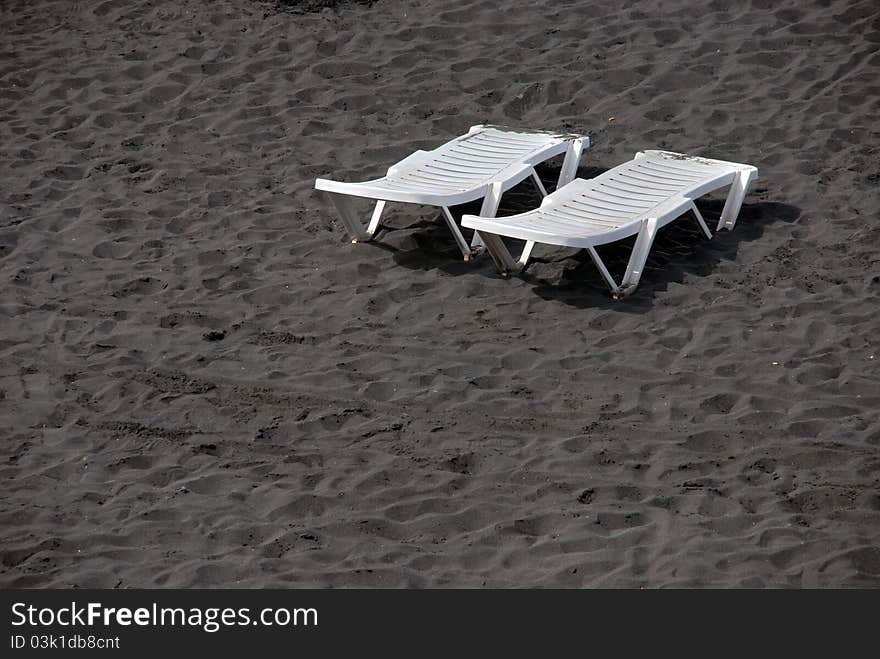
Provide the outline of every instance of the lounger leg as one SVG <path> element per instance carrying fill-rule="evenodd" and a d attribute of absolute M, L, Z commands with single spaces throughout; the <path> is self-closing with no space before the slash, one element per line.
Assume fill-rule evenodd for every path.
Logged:
<path fill-rule="evenodd" d="M 378 228 L 381 216 L 386 203 L 384 200 L 378 200 L 374 209 L 367 231 L 370 238 L 374 236 Z"/>
<path fill-rule="evenodd" d="M 450 208 L 444 206 L 442 209 L 443 214 L 447 224 L 454 238 L 463 255 L 464 260 L 469 261 L 472 254 L 472 250 L 469 247 L 467 242 L 462 234 L 449 209 Z"/>
<path fill-rule="evenodd" d="M 580 161 L 583 145 L 583 139 L 573 139 L 568 143 L 568 147 L 559 177 L 557 185 L 557 190 L 568 184 L 575 178 Z"/>
<path fill-rule="evenodd" d="M 518 263 L 520 268 L 524 268 L 527 264 L 535 244 L 534 241 L 527 241 L 519 258 Z M 535 185 L 542 197 L 546 197 L 548 193 L 541 180 L 534 168 L 531 169 L 531 177 Z"/>
<path fill-rule="evenodd" d="M 534 183 L 542 197 L 546 197 L 548 193 L 547 192 L 542 182 L 535 169 L 533 167 L 531 170 L 531 177 Z"/>
<path fill-rule="evenodd" d="M 753 175 L 752 171 L 740 171 L 736 175 L 732 184 L 718 223 L 716 230 L 717 231 L 723 228 L 729 230 L 733 229 Z"/>
<path fill-rule="evenodd" d="M 694 203 L 691 201 L 690 207 L 690 211 L 694 216 L 707 239 L 711 239 L 712 235 L 704 219 Z"/>
<path fill-rule="evenodd" d="M 612 294 L 616 299 L 620 291 L 620 289 L 606 267 L 596 251 L 594 247 L 588 247 L 587 250 L 590 256 L 606 283 L 612 291 Z"/>
<path fill-rule="evenodd" d="M 377 201 L 372 217 L 367 230 L 364 230 L 362 224 L 358 221 L 356 213 L 350 197 L 341 194 L 326 192 L 327 195 L 336 209 L 346 229 L 351 237 L 353 243 L 361 241 L 369 241 L 374 235 L 377 229 L 381 215 L 385 205 L 385 201 Z"/>
<path fill-rule="evenodd" d="M 496 216 L 502 194 L 502 187 L 500 183 L 494 183 L 489 186 L 488 192 L 484 198 L 479 215 L 482 217 L 488 217 L 493 218 Z M 471 244 L 471 249 L 474 255 L 484 248 L 484 244 L 479 233 L 474 232 Z"/>
<path fill-rule="evenodd" d="M 527 264 L 530 257 L 532 251 L 535 245 L 535 241 L 526 241 L 525 245 L 518 260 L 519 268 L 524 268 Z"/>
<path fill-rule="evenodd" d="M 613 296 L 617 299 L 624 297 L 632 293 L 637 286 L 646 263 L 648 255 L 657 231 L 657 218 L 646 218 L 638 235 L 620 288 Z"/>
<path fill-rule="evenodd" d="M 506 277 L 512 272 L 518 269 L 517 264 L 499 236 L 495 234 L 484 232 L 480 232 L 482 241 L 493 260 L 500 274 Z"/>

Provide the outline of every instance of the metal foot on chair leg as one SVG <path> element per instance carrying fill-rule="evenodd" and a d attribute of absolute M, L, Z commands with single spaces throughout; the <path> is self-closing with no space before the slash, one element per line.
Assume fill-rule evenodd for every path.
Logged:
<path fill-rule="evenodd" d="M 628 284 L 619 287 L 612 291 L 612 298 L 615 300 L 621 300 L 631 294 L 636 290 L 637 286 L 633 284 Z"/>

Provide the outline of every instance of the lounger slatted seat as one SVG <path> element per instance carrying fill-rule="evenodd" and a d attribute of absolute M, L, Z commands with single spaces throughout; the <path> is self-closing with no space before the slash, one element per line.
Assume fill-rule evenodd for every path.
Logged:
<path fill-rule="evenodd" d="M 533 166 L 555 156 L 565 154 L 557 189 L 574 179 L 583 148 L 589 147 L 589 138 L 577 135 L 560 135 L 547 132 L 526 132 L 500 127 L 478 125 L 471 128 L 469 132 L 431 151 L 418 151 L 389 168 L 385 177 L 365 182 L 350 183 L 321 179 L 316 179 L 315 188 L 328 194 L 353 242 L 370 240 L 376 233 L 386 202 L 398 202 L 440 206 L 446 222 L 466 261 L 482 244 L 477 235 L 468 246 L 448 207 L 484 198 L 480 216 L 493 217 L 504 192 L 530 176 L 543 197 L 547 193 Z M 350 197 L 358 197 L 377 200 L 372 216 L 365 229 L 357 217 Z"/>
<path fill-rule="evenodd" d="M 589 180 L 577 179 L 546 197 L 538 209 L 517 215 L 500 218 L 464 215 L 462 225 L 471 228 L 480 236 L 500 272 L 505 275 L 525 267 L 535 243 L 587 249 L 592 259 L 616 299 L 632 293 L 638 284 L 656 233 L 660 228 L 687 213 L 692 214 L 708 239 L 713 237 L 693 200 L 713 191 L 730 185 L 730 190 L 716 229 L 733 229 L 749 184 L 757 177 L 757 169 L 749 165 L 689 156 L 663 151 L 639 152 L 634 159 Z M 623 280 L 617 284 L 595 250 L 596 246 L 633 236 L 637 237 Z M 502 236 L 524 240 L 526 244 L 519 259 L 515 261 L 501 239 Z"/>

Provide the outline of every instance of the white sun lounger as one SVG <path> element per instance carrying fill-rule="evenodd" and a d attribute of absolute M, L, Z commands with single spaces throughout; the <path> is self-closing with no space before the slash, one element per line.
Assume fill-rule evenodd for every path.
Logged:
<path fill-rule="evenodd" d="M 562 187 L 574 178 L 583 148 L 590 146 L 587 136 L 554 134 L 549 132 L 525 132 L 499 127 L 478 125 L 471 128 L 468 133 L 430 151 L 418 151 L 389 168 L 385 177 L 360 183 L 340 182 L 318 178 L 314 187 L 327 193 L 354 242 L 370 240 L 376 233 L 385 204 L 389 201 L 439 206 L 466 261 L 483 245 L 476 235 L 469 246 L 452 216 L 448 207 L 484 198 L 480 214 L 486 217 L 494 217 L 503 193 L 529 176 L 542 194 L 547 194 L 533 166 L 564 152 L 565 156 L 557 187 Z M 366 230 L 357 219 L 350 197 L 360 197 L 378 200 Z"/>
<path fill-rule="evenodd" d="M 662 151 L 647 151 L 636 154 L 634 159 L 589 180 L 577 179 L 546 197 L 539 208 L 522 214 L 499 218 L 465 215 L 462 220 L 463 226 L 472 228 L 481 238 L 503 276 L 525 267 L 535 242 L 586 249 L 617 300 L 636 289 L 657 230 L 688 212 L 693 214 L 707 238 L 713 237 L 693 200 L 705 194 L 729 185 L 730 190 L 716 230 L 733 228 L 750 182 L 757 177 L 757 169 L 753 166 Z M 636 234 L 637 236 L 622 283 L 617 284 L 595 250 L 595 246 L 623 239 Z M 519 261 L 515 261 L 500 237 L 505 236 L 527 241 Z"/>

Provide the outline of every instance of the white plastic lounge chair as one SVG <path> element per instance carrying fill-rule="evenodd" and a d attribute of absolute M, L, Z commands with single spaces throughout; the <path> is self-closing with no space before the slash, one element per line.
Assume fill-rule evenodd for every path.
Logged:
<path fill-rule="evenodd" d="M 417 151 L 388 169 L 386 177 L 359 183 L 348 183 L 322 179 L 316 179 L 315 188 L 328 194 L 354 242 L 370 240 L 376 233 L 385 204 L 389 201 L 439 206 L 466 261 L 483 245 L 477 235 L 469 246 L 452 216 L 448 207 L 484 198 L 480 214 L 486 217 L 494 217 L 503 193 L 530 176 L 542 195 L 546 196 L 546 191 L 533 167 L 552 157 L 566 153 L 557 187 L 562 187 L 574 178 L 583 148 L 590 146 L 587 136 L 554 134 L 549 132 L 524 132 L 500 127 L 479 125 L 471 128 L 469 132 L 431 151 Z M 366 230 L 357 219 L 350 197 L 361 197 L 378 200 Z"/>
<path fill-rule="evenodd" d="M 660 151 L 638 152 L 634 159 L 589 180 L 577 179 L 546 197 L 539 208 L 522 214 L 499 218 L 465 215 L 462 219 L 463 226 L 471 228 L 480 236 L 503 276 L 525 267 L 535 242 L 586 249 L 617 300 L 631 293 L 638 284 L 656 233 L 660 228 L 688 212 L 693 214 L 707 238 L 713 237 L 693 200 L 705 194 L 729 185 L 730 190 L 716 229 L 733 229 L 750 182 L 758 176 L 754 166 Z M 623 239 L 638 234 L 622 283 L 617 284 L 596 252 L 595 246 Z M 515 262 L 500 237 L 505 236 L 527 241 L 519 260 Z"/>

